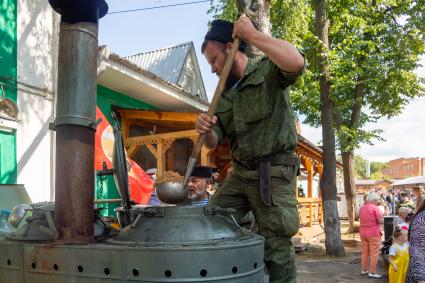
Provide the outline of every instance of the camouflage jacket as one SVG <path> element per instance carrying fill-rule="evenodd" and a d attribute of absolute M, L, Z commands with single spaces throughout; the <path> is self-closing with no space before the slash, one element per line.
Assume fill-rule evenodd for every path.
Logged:
<path fill-rule="evenodd" d="M 218 121 L 214 129 L 221 143 L 226 136 L 230 141 L 232 157 L 241 160 L 251 160 L 278 153 L 294 151 L 297 145 L 297 135 L 295 127 L 295 117 L 289 101 L 289 87 L 301 75 L 302 71 L 298 73 L 288 73 L 280 70 L 268 57 L 264 57 L 257 62 L 249 59 L 244 75 L 240 81 L 233 88 L 225 90 L 219 100 L 216 114 Z"/>

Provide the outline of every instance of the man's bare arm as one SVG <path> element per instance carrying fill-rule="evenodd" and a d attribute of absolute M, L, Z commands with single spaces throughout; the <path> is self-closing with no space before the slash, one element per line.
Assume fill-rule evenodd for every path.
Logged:
<path fill-rule="evenodd" d="M 283 40 L 274 38 L 255 29 L 255 28 L 249 18 L 242 16 L 235 22 L 234 27 L 233 36 L 236 36 L 245 41 L 255 46 L 263 52 L 282 70 L 289 73 L 296 73 L 302 70 L 304 66 L 304 58 L 294 46 L 288 42 Z"/>

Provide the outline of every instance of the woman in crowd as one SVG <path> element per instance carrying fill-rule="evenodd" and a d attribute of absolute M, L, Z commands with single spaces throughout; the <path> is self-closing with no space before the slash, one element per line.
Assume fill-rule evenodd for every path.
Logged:
<path fill-rule="evenodd" d="M 381 238 L 381 233 L 380 226 L 383 222 L 383 215 L 378 206 L 380 199 L 379 195 L 375 193 L 371 193 L 367 195 L 366 202 L 360 209 L 359 215 L 360 219 L 360 235 L 362 243 L 362 248 L 361 265 L 362 269 L 361 274 L 366 275 L 371 278 L 382 278 L 382 276 L 376 273 L 377 263 L 380 248 Z"/>
<path fill-rule="evenodd" d="M 407 217 L 412 211 L 409 207 L 400 207 L 398 211 L 398 216 L 394 218 L 393 225 L 394 227 L 399 226 L 408 226 L 407 223 L 406 219 Z"/>
<path fill-rule="evenodd" d="M 409 248 L 407 240 L 408 240 L 408 230 L 400 227 L 396 226 L 393 233 L 393 243 L 389 250 L 389 255 L 388 259 L 390 264 L 389 269 L 389 283 L 404 283 L 405 281 L 408 263 L 409 261 Z"/>
<path fill-rule="evenodd" d="M 406 282 L 409 283 L 425 283 L 425 201 L 422 201 L 422 204 L 420 204 L 414 217 L 410 224 L 409 231 L 409 239 L 410 243 L 409 254 L 410 255 Z"/>

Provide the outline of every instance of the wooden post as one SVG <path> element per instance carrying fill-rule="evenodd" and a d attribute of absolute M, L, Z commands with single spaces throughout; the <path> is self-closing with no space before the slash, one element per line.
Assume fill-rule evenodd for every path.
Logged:
<path fill-rule="evenodd" d="M 156 154 L 157 164 L 158 175 L 162 174 L 163 173 L 165 168 L 164 165 L 165 164 L 164 159 L 165 152 L 164 151 L 164 142 L 162 139 L 158 142 L 157 146 L 157 150 Z"/>
<path fill-rule="evenodd" d="M 312 227 L 313 221 L 313 207 L 312 207 L 313 205 L 311 201 L 309 203 L 309 222 L 308 227 Z"/>
<path fill-rule="evenodd" d="M 140 147 L 141 146 L 135 145 L 133 146 L 131 146 L 127 151 L 127 155 L 128 153 L 129 158 L 133 158 L 134 156 L 137 152 Z"/>
<path fill-rule="evenodd" d="M 313 183 L 313 170 L 312 166 L 311 161 L 309 158 L 305 158 L 306 167 L 308 174 L 308 190 L 307 195 L 310 199 L 312 197 Z"/>
<path fill-rule="evenodd" d="M 322 201 L 319 201 L 318 207 L 319 211 L 319 223 L 322 224 L 323 224 L 323 214 Z"/>

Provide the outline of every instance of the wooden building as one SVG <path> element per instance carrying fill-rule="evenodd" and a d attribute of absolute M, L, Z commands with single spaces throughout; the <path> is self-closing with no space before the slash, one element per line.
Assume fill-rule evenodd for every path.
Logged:
<path fill-rule="evenodd" d="M 175 171 L 183 175 L 198 135 L 194 129 L 195 121 L 200 112 L 178 112 L 147 110 L 120 109 L 124 141 L 129 156 L 144 168 L 157 167 L 159 174 L 165 171 Z M 303 225 L 310 226 L 323 221 L 320 193 L 314 197 L 313 191 L 319 189 L 313 184 L 314 177 L 322 175 L 322 150 L 300 135 L 298 135 L 298 146 L 296 152 L 301 161 L 301 170 L 307 183 L 307 190 L 302 196 L 298 192 L 299 211 Z M 201 153 L 199 164 L 219 168 L 221 172 L 221 178 L 226 178 L 227 168 L 232 164 L 228 144 L 224 143 L 213 150 L 209 150 L 203 147 Z"/>
<path fill-rule="evenodd" d="M 373 192 L 384 193 L 389 186 L 391 186 L 392 182 L 388 180 L 380 179 L 382 180 L 374 180 L 367 179 L 363 180 L 356 180 L 355 183 L 356 190 L 358 194 L 368 194 L 369 192 Z"/>

